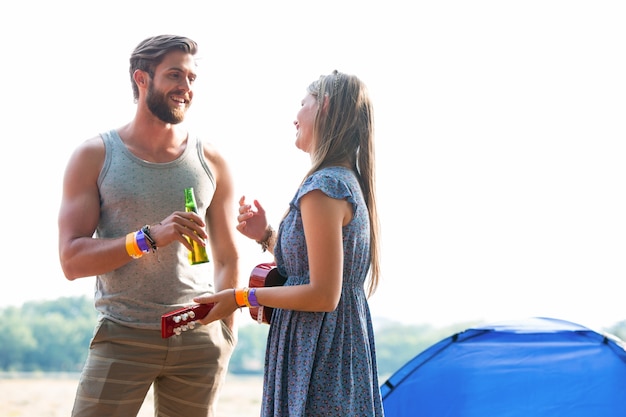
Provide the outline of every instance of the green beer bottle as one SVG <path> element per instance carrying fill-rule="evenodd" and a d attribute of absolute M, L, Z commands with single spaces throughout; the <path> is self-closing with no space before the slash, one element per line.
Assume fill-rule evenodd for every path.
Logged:
<path fill-rule="evenodd" d="M 186 238 L 192 246 L 192 250 L 188 252 L 188 257 L 190 264 L 194 265 L 209 262 L 209 259 L 206 250 L 206 248 L 190 238 Z M 185 188 L 185 212 L 193 212 L 198 214 L 195 196 L 194 192 L 193 187 Z"/>

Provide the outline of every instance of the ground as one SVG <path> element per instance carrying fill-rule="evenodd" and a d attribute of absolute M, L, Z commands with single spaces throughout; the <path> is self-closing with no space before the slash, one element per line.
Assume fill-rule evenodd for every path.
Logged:
<path fill-rule="evenodd" d="M 49 376 L 43 375 L 35 377 L 20 377 L 0 378 L 0 416 L 7 417 L 69 417 L 71 412 L 75 392 L 78 381 L 76 376 Z M 262 386 L 262 376 L 247 377 L 228 375 L 218 408 L 219 417 L 241 417 L 258 416 L 260 411 L 260 402 Z M 152 396 L 150 391 L 137 417 L 153 417 Z"/>

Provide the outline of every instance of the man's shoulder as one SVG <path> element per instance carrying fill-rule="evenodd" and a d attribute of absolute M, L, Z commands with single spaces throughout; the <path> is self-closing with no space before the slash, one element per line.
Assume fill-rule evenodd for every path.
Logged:
<path fill-rule="evenodd" d="M 75 152 L 82 153 L 101 152 L 105 147 L 103 139 L 101 135 L 95 135 L 85 140 L 76 147 Z"/>
<path fill-rule="evenodd" d="M 209 141 L 201 139 L 202 138 L 197 138 L 197 140 L 201 146 L 204 157 L 209 161 L 214 162 L 219 161 L 223 159 L 222 154 L 218 148 L 215 144 Z"/>

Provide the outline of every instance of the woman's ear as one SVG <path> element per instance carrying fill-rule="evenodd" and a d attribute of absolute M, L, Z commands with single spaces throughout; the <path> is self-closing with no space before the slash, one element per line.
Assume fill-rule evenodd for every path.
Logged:
<path fill-rule="evenodd" d="M 322 108 L 322 112 L 326 113 L 328 109 L 329 103 L 330 98 L 329 98 L 328 94 L 325 94 L 323 99 Z"/>

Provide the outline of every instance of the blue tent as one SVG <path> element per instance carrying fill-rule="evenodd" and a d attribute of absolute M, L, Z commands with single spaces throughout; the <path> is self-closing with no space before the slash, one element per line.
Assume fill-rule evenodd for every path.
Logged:
<path fill-rule="evenodd" d="M 620 340 L 612 336 L 601 334 L 575 323 L 549 318 L 532 318 L 525 320 L 501 323 L 471 328 L 453 335 L 431 346 L 405 364 L 381 386 L 386 417 L 420 416 L 435 417 L 562 417 L 626 417 L 626 352 Z"/>

